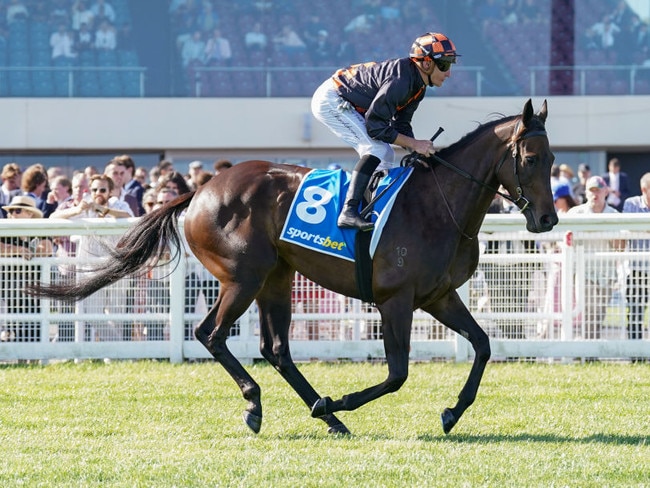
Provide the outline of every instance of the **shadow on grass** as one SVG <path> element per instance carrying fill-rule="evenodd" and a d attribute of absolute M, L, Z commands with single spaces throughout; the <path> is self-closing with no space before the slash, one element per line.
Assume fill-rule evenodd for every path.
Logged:
<path fill-rule="evenodd" d="M 598 433 L 583 437 L 574 437 L 551 434 L 528 434 L 524 433 L 515 435 L 501 434 L 475 435 L 459 434 L 451 434 L 444 438 L 438 435 L 431 435 L 427 434 L 418 436 L 419 440 L 427 442 L 440 442 L 442 438 L 449 442 L 460 443 L 475 443 L 482 444 L 498 442 L 518 442 L 531 443 L 529 442 L 556 444 L 560 443 L 573 444 L 596 444 L 619 445 L 641 445 L 650 444 L 650 440 L 647 436 L 611 434 Z"/>
<path fill-rule="evenodd" d="M 418 440 L 423 442 L 442 443 L 448 442 L 460 444 L 524 443 L 557 444 L 585 444 L 624 445 L 650 445 L 650 438 L 646 436 L 635 435 L 603 434 L 599 433 L 583 437 L 572 437 L 553 434 L 528 434 L 524 433 L 515 435 L 500 434 L 476 435 L 468 435 L 460 434 L 456 435 L 452 433 L 448 436 L 432 434 L 417 435 Z M 278 435 L 279 439 L 294 441 L 303 440 L 313 440 L 334 439 L 344 441 L 357 441 L 362 438 L 374 441 L 385 441 L 396 440 L 391 434 L 334 435 L 316 431 L 310 434 L 296 433 L 289 433 Z"/>

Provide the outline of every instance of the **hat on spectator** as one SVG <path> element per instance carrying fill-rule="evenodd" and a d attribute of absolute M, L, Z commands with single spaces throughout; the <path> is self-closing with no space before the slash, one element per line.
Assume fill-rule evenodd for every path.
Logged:
<path fill-rule="evenodd" d="M 25 210 L 31 213 L 35 216 L 39 218 L 43 218 L 43 214 L 36 206 L 36 202 L 32 197 L 19 195 L 13 197 L 9 205 L 3 206 L 2 209 L 6 211 L 13 209 L 20 209 Z"/>
<path fill-rule="evenodd" d="M 560 183 L 553 188 L 553 200 L 555 201 L 562 197 L 569 196 L 571 195 L 571 191 L 569 185 L 564 183 Z"/>
<path fill-rule="evenodd" d="M 599 176 L 591 176 L 587 181 L 585 186 L 588 190 L 593 188 L 602 189 L 607 188 L 608 186 L 603 178 Z"/>
<path fill-rule="evenodd" d="M 203 165 L 204 164 L 200 161 L 196 160 L 194 161 L 193 161 L 189 164 L 189 168 L 194 169 L 202 169 Z"/>
<path fill-rule="evenodd" d="M 578 167 L 578 172 L 589 172 L 590 170 L 590 166 L 587 164 L 581 163 Z"/>

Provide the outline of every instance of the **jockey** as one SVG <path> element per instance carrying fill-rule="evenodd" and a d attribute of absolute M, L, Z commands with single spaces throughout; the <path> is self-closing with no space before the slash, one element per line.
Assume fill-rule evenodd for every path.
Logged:
<path fill-rule="evenodd" d="M 374 170 L 391 167 L 395 158 L 391 143 L 426 156 L 431 155 L 434 151 L 433 143 L 429 140 L 414 139 L 411 123 L 412 117 L 420 102 L 424 98 L 427 85 L 440 87 L 451 74 L 450 68 L 458 56 L 453 42 L 441 33 L 425 33 L 413 42 L 408 57 L 354 65 L 339 70 L 316 90 L 312 98 L 311 106 L 314 116 L 323 123 L 336 135 L 356 150 L 360 158 L 353 170 L 345 202 L 337 223 L 340 228 L 355 228 L 362 231 L 373 230 L 373 224 L 363 219 L 359 214 L 359 205 Z"/>

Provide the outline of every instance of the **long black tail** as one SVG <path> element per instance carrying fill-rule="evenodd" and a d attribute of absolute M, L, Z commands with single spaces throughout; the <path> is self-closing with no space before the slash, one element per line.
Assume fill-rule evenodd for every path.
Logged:
<path fill-rule="evenodd" d="M 183 247 L 178 226 L 178 219 L 180 215 L 189 205 L 196 191 L 192 191 L 179 197 L 165 206 L 146 215 L 125 233 L 115 247 L 107 250 L 110 256 L 109 260 L 91 272 L 89 277 L 79 282 L 68 284 L 45 284 L 39 283 L 30 285 L 25 289 L 30 294 L 64 300 L 79 300 L 87 297 L 98 290 L 115 282 L 131 274 L 139 273 L 144 267 L 146 272 L 157 265 L 159 260 L 170 248 L 169 243 L 175 251 L 172 260 L 177 260 Z"/>

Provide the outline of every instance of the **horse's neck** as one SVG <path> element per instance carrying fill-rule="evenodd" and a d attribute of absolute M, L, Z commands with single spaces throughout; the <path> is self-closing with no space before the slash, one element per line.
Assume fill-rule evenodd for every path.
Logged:
<path fill-rule="evenodd" d="M 436 174 L 439 181 L 446 181 L 442 188 L 449 205 L 449 209 L 463 234 L 473 238 L 479 231 L 485 215 L 498 187 L 498 182 L 496 176 L 496 168 L 508 149 L 505 141 L 492 134 L 490 138 L 477 140 L 472 145 L 455 152 L 449 156 L 449 162 L 473 176 L 476 181 L 481 182 L 491 188 L 486 188 L 480 184 L 452 171 L 445 169 L 445 173 L 439 170 Z"/>

